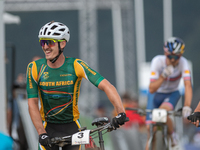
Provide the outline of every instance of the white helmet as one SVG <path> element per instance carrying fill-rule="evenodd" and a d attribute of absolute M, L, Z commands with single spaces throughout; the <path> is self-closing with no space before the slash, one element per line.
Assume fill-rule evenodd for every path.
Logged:
<path fill-rule="evenodd" d="M 46 24 L 40 29 L 38 37 L 41 38 L 47 38 L 60 40 L 64 39 L 68 42 L 70 38 L 70 34 L 69 29 L 67 26 L 62 23 L 58 22 L 52 22 L 54 21 L 50 22 Z"/>
<path fill-rule="evenodd" d="M 171 54 L 182 54 L 184 53 L 185 45 L 182 39 L 181 39 L 177 37 L 170 37 L 164 44 L 164 51 Z"/>

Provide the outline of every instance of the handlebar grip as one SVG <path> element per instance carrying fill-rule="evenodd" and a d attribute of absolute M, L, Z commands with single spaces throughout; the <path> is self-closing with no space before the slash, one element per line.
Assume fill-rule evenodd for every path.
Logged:
<path fill-rule="evenodd" d="M 49 139 L 51 140 L 51 144 L 55 144 L 60 142 L 61 140 L 62 142 L 62 137 L 56 137 Z"/>

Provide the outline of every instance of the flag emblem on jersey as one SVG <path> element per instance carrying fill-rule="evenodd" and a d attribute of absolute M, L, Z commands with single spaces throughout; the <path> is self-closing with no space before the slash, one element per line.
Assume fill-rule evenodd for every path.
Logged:
<path fill-rule="evenodd" d="M 185 70 L 184 73 L 189 74 L 191 72 L 189 70 Z"/>
<path fill-rule="evenodd" d="M 43 75 L 43 77 L 45 80 L 49 78 L 49 74 L 48 76 L 49 73 L 48 72 L 44 72 Z"/>

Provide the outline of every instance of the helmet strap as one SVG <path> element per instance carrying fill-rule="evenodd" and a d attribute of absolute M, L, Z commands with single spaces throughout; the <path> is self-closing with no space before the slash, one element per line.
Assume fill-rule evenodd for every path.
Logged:
<path fill-rule="evenodd" d="M 51 60 L 50 59 L 51 63 L 55 63 L 56 61 L 59 57 L 63 51 L 64 50 L 61 50 L 60 46 L 60 42 L 58 42 L 59 53 L 56 57 Z"/>

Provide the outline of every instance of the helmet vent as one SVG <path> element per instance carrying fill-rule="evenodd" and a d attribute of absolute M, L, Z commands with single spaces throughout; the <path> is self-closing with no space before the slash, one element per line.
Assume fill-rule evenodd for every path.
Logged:
<path fill-rule="evenodd" d="M 44 33 L 45 36 L 46 32 L 47 28 L 45 28 Z"/>
<path fill-rule="evenodd" d="M 55 33 L 52 35 L 60 35 L 60 33 Z"/>
<path fill-rule="evenodd" d="M 63 28 L 61 29 L 58 30 L 60 31 L 65 31 L 65 29 Z"/>
<path fill-rule="evenodd" d="M 54 29 L 58 26 L 55 25 L 50 28 L 53 29 Z"/>
<path fill-rule="evenodd" d="M 48 34 L 49 36 L 51 32 L 48 32 Z"/>

